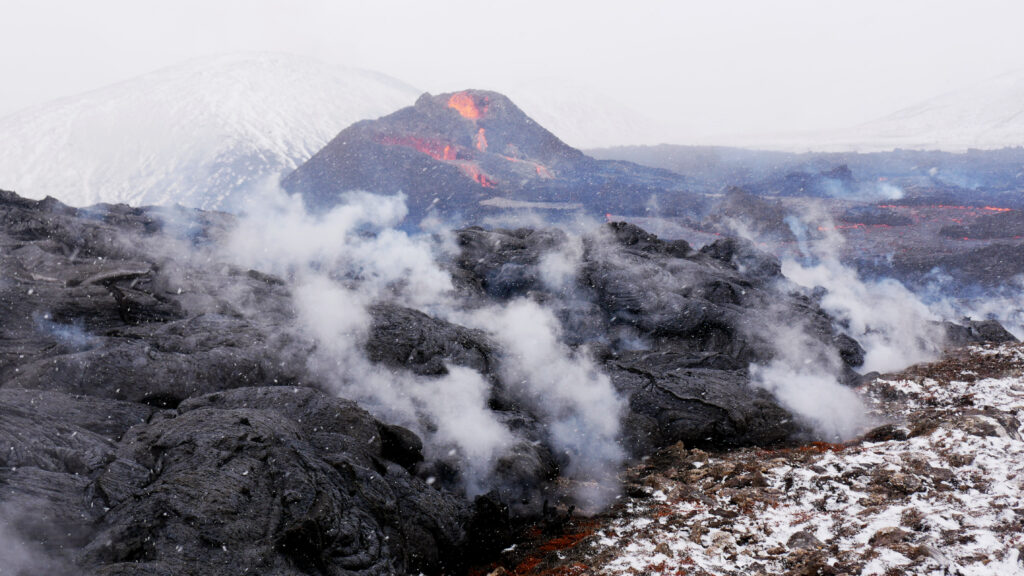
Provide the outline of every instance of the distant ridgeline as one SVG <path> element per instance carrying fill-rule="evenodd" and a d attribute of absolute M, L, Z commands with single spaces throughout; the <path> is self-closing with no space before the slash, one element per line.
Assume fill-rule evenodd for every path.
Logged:
<path fill-rule="evenodd" d="M 962 152 L 903 150 L 864 153 L 842 152 L 799 153 L 704 146 L 657 145 L 616 147 L 587 151 L 596 158 L 629 161 L 686 175 L 691 189 L 719 191 L 735 186 L 759 196 L 811 197 L 831 197 L 854 201 L 893 200 L 902 203 L 989 204 L 1020 209 L 1024 208 L 1024 197 L 1019 192 L 1024 186 L 1024 147 L 984 150 L 973 149 Z"/>
<path fill-rule="evenodd" d="M 405 193 L 409 210 L 407 225 L 415 225 L 430 213 L 467 222 L 502 213 L 525 211 L 543 212 L 550 220 L 581 212 L 591 214 L 686 216 L 698 213 L 703 207 L 703 195 L 695 193 L 686 179 L 675 172 L 622 161 L 596 160 L 567 145 L 531 119 L 503 95 L 490 91 L 471 90 L 434 96 L 425 93 L 411 106 L 376 120 L 365 120 L 347 127 L 313 157 L 284 179 L 283 186 L 288 192 L 301 194 L 312 209 L 327 209 L 341 202 L 345 191 L 360 190 L 383 194 Z"/>

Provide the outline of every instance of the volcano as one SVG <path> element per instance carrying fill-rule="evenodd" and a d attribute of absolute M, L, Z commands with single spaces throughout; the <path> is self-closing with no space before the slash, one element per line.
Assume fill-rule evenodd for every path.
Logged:
<path fill-rule="evenodd" d="M 432 211 L 449 216 L 461 216 L 468 219 L 497 212 L 524 208 L 559 213 L 584 211 L 596 214 L 644 214 L 654 197 L 661 209 L 680 216 L 697 211 L 704 197 L 691 192 L 685 177 L 669 171 L 648 168 L 628 162 L 596 160 L 569 146 L 526 115 L 505 95 L 484 90 L 469 90 L 453 93 L 421 96 L 415 104 L 383 118 L 358 122 L 342 131 L 318 153 L 282 181 L 287 191 L 301 194 L 311 208 L 325 210 L 339 203 L 344 193 L 353 190 L 406 195 L 412 221 L 417 221 Z"/>

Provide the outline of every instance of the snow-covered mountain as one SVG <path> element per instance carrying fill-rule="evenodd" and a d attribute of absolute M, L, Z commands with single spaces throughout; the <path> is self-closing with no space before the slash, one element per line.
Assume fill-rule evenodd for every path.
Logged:
<path fill-rule="evenodd" d="M 1024 146 L 1024 70 L 1002 75 L 928 100 L 873 121 L 841 130 L 795 133 L 782 135 L 717 138 L 711 143 L 735 146 L 800 152 L 804 151 L 839 152 L 850 151 L 867 152 L 892 150 L 896 148 L 958 152 L 971 148 L 984 149 Z"/>
<path fill-rule="evenodd" d="M 37 199 L 50 194 L 68 204 L 80 206 L 101 202 L 123 202 L 135 205 L 177 203 L 201 208 L 238 209 L 242 191 L 303 163 L 346 126 L 358 120 L 382 116 L 413 102 L 421 92 L 397 80 L 375 72 L 330 66 L 308 58 L 289 55 L 260 53 L 229 55 L 191 61 L 101 89 L 21 111 L 0 120 L 0 187 Z"/>
<path fill-rule="evenodd" d="M 967 88 L 929 100 L 876 121 L 865 124 L 840 135 L 849 141 L 877 144 L 885 148 L 941 149 L 955 151 L 971 148 L 990 149 L 1024 145 L 1024 70 L 1000 76 Z"/>

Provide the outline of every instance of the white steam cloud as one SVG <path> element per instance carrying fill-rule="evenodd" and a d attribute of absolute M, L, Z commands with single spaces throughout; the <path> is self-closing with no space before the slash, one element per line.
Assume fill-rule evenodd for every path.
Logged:
<path fill-rule="evenodd" d="M 865 349 L 864 371 L 893 372 L 915 363 L 935 360 L 941 355 L 944 332 L 929 308 L 899 282 L 890 279 L 868 282 L 862 281 L 854 270 L 844 266 L 835 258 L 827 257 L 815 266 L 804 266 L 792 260 L 783 261 L 783 273 L 794 282 L 809 288 L 822 287 L 827 290 L 821 301 L 822 308 L 836 319 L 848 335 L 858 340 Z"/>
<path fill-rule="evenodd" d="M 865 350 L 863 371 L 896 371 L 915 363 L 935 360 L 940 356 L 945 335 L 936 315 L 916 296 L 897 281 L 889 279 L 868 282 L 861 279 L 856 271 L 842 264 L 837 255 L 843 241 L 827 213 L 819 209 L 811 209 L 801 216 L 789 215 L 785 221 L 796 237 L 800 260 L 790 256 L 782 261 L 782 272 L 790 281 L 807 289 L 823 288 L 820 305 L 833 319 L 842 332 L 858 341 Z M 751 382 L 772 392 L 780 402 L 812 426 L 816 432 L 832 439 L 848 439 L 861 432 L 870 422 L 858 395 L 840 382 L 843 365 L 835 352 L 823 348 L 816 339 L 808 335 L 807 327 L 789 325 L 790 320 L 780 315 L 776 324 L 780 333 L 770 336 L 777 355 L 769 365 L 751 365 Z M 900 191 L 884 189 L 884 183 L 879 183 L 877 192 L 893 195 Z M 812 236 L 808 231 L 814 229 L 819 233 Z M 786 290 L 785 283 L 778 288 Z"/>
<path fill-rule="evenodd" d="M 836 255 L 843 239 L 836 234 L 827 234 L 817 242 L 800 242 L 800 248 L 805 264 L 790 257 L 782 261 L 782 272 L 789 280 L 808 289 L 825 288 L 819 303 L 844 333 L 858 341 L 865 351 L 862 371 L 897 371 L 915 363 L 935 360 L 941 355 L 944 333 L 935 316 L 915 295 L 894 279 L 864 282 L 854 270 L 843 265 Z M 813 426 L 817 432 L 838 440 L 848 439 L 863 431 L 870 421 L 857 394 L 840 383 L 836 377 L 843 366 L 833 352 L 825 361 L 813 353 L 815 344 L 799 326 L 784 336 L 775 340 L 778 356 L 769 366 L 751 366 L 751 372 L 754 383 L 772 391 L 783 404 Z M 787 223 L 795 230 L 806 230 L 806 224 L 793 219 Z M 827 231 L 834 228 L 826 224 L 818 227 Z"/>
<path fill-rule="evenodd" d="M 870 422 L 863 404 L 857 393 L 839 381 L 844 365 L 836 350 L 823 344 L 818 336 L 814 336 L 808 327 L 794 322 L 783 308 L 771 310 L 774 317 L 772 333 L 754 335 L 772 344 L 774 356 L 767 364 L 754 363 L 749 367 L 751 383 L 772 393 L 778 401 L 819 437 L 831 441 L 842 441 L 850 439 L 862 432 Z"/>
<path fill-rule="evenodd" d="M 619 420 L 623 407 L 610 382 L 585 355 L 562 345 L 560 327 L 553 314 L 534 302 L 524 300 L 469 312 L 459 310 L 453 299 L 451 276 L 436 262 L 435 255 L 453 250 L 448 236 L 414 237 L 393 228 L 407 215 L 403 198 L 349 193 L 340 206 L 321 216 L 308 215 L 301 201 L 268 184 L 225 243 L 229 260 L 290 278 L 298 329 L 316 345 L 308 365 L 340 395 L 355 400 L 384 420 L 411 428 L 424 439 L 426 458 L 457 465 L 467 495 L 481 494 L 502 483 L 495 475 L 499 463 L 525 441 L 490 409 L 491 383 L 475 370 L 449 365 L 446 376 L 426 377 L 369 362 L 364 349 L 372 321 L 368 307 L 377 302 L 391 302 L 487 331 L 506 351 L 501 377 L 511 393 L 539 417 L 565 476 L 576 482 L 575 503 L 581 510 L 598 510 L 619 490 L 614 478 L 625 456 L 618 444 Z M 564 254 L 551 256 L 542 266 L 545 281 L 564 286 L 571 283 L 582 247 L 570 243 Z"/>
<path fill-rule="evenodd" d="M 583 352 L 574 352 L 562 343 L 560 324 L 554 314 L 528 299 L 518 299 L 501 308 L 492 307 L 473 313 L 469 323 L 481 328 L 488 328 L 510 356 L 503 365 L 503 378 L 513 389 L 547 424 L 547 432 L 557 455 L 567 461 L 563 471 L 564 476 L 578 483 L 579 500 L 584 506 L 608 502 L 618 491 L 617 473 L 625 458 L 625 454 L 618 442 L 621 418 L 626 404 L 616 393 L 608 376 L 601 373 L 591 359 Z"/>
<path fill-rule="evenodd" d="M 792 282 L 808 289 L 822 288 L 820 304 L 844 333 L 858 341 L 865 350 L 862 372 L 894 372 L 916 363 L 934 361 L 941 356 L 947 338 L 941 320 L 956 321 L 965 317 L 997 320 L 1016 337 L 1024 338 L 1024 275 L 998 288 L 979 293 L 977 298 L 948 296 L 955 286 L 952 278 L 935 271 L 928 286 L 916 294 L 894 279 L 862 280 L 855 270 L 842 264 L 838 256 L 844 240 L 828 213 L 819 205 L 812 204 L 800 215 L 788 215 L 784 220 L 796 239 L 796 251 L 782 260 L 782 272 Z M 814 340 L 806 336 L 802 327 L 785 328 L 789 319 L 780 317 L 777 325 L 785 333 L 770 337 L 777 355 L 770 364 L 751 366 L 752 382 L 769 390 L 787 407 L 813 426 L 817 432 L 833 438 L 850 438 L 868 423 L 857 395 L 836 381 L 842 366 L 837 359 L 822 362 Z M 856 190 L 859 199 L 890 199 L 902 197 L 902 190 L 885 182 L 879 182 Z M 730 225 L 735 233 L 755 242 L 759 240 L 742 221 L 731 221 Z M 837 187 L 834 195 L 841 196 L 851 191 Z"/>
<path fill-rule="evenodd" d="M 983 295 L 955 297 L 948 296 L 953 279 L 946 274 L 932 273 L 933 280 L 925 287 L 924 296 L 931 310 L 936 314 L 944 318 L 954 319 L 968 317 L 979 319 L 995 319 L 1017 338 L 1024 341 L 1024 275 L 1017 276 L 1003 286 L 988 290 Z"/>
<path fill-rule="evenodd" d="M 297 278 L 324 275 L 359 283 L 364 294 L 383 294 L 389 290 L 406 299 L 412 306 L 423 305 L 442 300 L 444 294 L 452 289 L 450 276 L 437 266 L 430 246 L 409 237 L 406 233 L 393 229 L 408 214 L 403 196 L 379 196 L 361 192 L 347 193 L 341 205 L 323 216 L 308 215 L 300 197 L 290 195 L 268 185 L 257 197 L 228 242 L 227 249 L 233 256 L 255 268 Z"/>
<path fill-rule="evenodd" d="M 466 491 L 470 496 L 486 492 L 493 479 L 491 475 L 497 461 L 515 443 L 512 435 L 488 408 L 489 386 L 479 373 L 464 368 L 450 367 L 447 375 L 437 378 L 418 377 L 410 373 L 396 372 L 370 362 L 363 351 L 371 320 L 367 307 L 370 303 L 369 295 L 340 286 L 337 282 L 322 276 L 313 276 L 303 280 L 295 290 L 294 300 L 300 326 L 317 342 L 317 351 L 310 359 L 310 368 L 328 379 L 339 395 L 356 401 L 387 421 L 404 425 L 418 432 L 426 441 L 427 457 L 457 462 L 463 471 Z"/>
<path fill-rule="evenodd" d="M 869 182 L 853 184 L 835 179 L 827 179 L 822 182 L 822 192 L 829 196 L 836 198 L 850 199 L 860 201 L 881 201 L 902 199 L 905 194 L 901 188 L 887 181 Z"/>
<path fill-rule="evenodd" d="M 769 391 L 778 401 L 819 437 L 834 441 L 847 440 L 862 432 L 869 422 L 865 408 L 857 393 L 840 382 L 843 364 L 836 351 L 823 345 L 818 336 L 812 336 L 809 327 L 794 323 L 785 310 L 770 310 L 772 330 L 770 334 L 755 333 L 750 336 L 770 344 L 775 356 L 767 364 L 755 363 L 749 366 L 751 384 Z M 823 223 L 828 221 L 828 216 L 820 207 L 810 206 L 801 219 L 791 214 L 783 220 L 796 237 L 799 253 L 809 256 L 817 245 L 833 249 L 843 240 Z M 760 240 L 742 220 L 731 219 L 727 223 L 737 235 L 756 243 Z M 775 288 L 781 292 L 788 292 L 793 285 L 783 281 Z M 817 238 L 812 238 L 809 231 L 813 227 L 825 232 Z M 792 271 L 792 262 L 786 262 L 783 268 L 784 275 L 788 276 Z"/>
<path fill-rule="evenodd" d="M 0 576 L 16 576 L 42 574 L 61 576 L 77 573 L 66 560 L 51 551 L 47 551 L 35 541 L 24 537 L 17 529 L 18 519 L 27 513 L 31 513 L 10 502 L 0 504 Z"/>
<path fill-rule="evenodd" d="M 564 292 L 571 289 L 575 283 L 582 260 L 584 250 L 582 238 L 577 235 L 573 234 L 568 236 L 565 242 L 556 250 L 545 253 L 539 262 L 538 269 L 542 281 L 547 288 L 554 292 Z"/>
<path fill-rule="evenodd" d="M 834 441 L 842 441 L 850 439 L 862 432 L 870 421 L 860 398 L 855 391 L 839 383 L 829 367 L 813 362 L 805 363 L 799 358 L 787 357 L 783 355 L 767 365 L 751 364 L 750 373 L 751 383 L 772 393 L 779 402 L 822 437 Z"/>

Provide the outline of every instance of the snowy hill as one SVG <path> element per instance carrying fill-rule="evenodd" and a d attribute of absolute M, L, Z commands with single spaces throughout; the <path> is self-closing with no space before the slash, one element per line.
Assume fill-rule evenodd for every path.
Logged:
<path fill-rule="evenodd" d="M 892 150 L 896 148 L 961 152 L 970 148 L 985 149 L 1024 146 L 1024 70 L 1003 75 L 920 103 L 879 119 L 845 129 L 770 135 L 755 135 L 713 138 L 704 143 L 732 146 L 795 152 L 815 151 L 824 152 L 871 152 Z"/>
<path fill-rule="evenodd" d="M 124 202 L 134 205 L 179 203 L 190 207 L 237 209 L 237 193 L 301 164 L 344 128 L 357 120 L 380 117 L 414 101 L 420 91 L 387 76 L 373 72 L 329 66 L 304 57 L 276 54 L 240 54 L 193 61 L 98 90 L 28 109 L 0 120 L 0 187 L 37 199 L 50 194 L 68 204 L 82 206 L 100 202 Z"/>
<path fill-rule="evenodd" d="M 841 134 L 847 141 L 882 145 L 886 148 L 940 149 L 958 152 L 970 148 L 991 149 L 1024 145 L 1024 70 L 1010 74 L 1006 74 L 959 91 L 935 98 Z"/>

